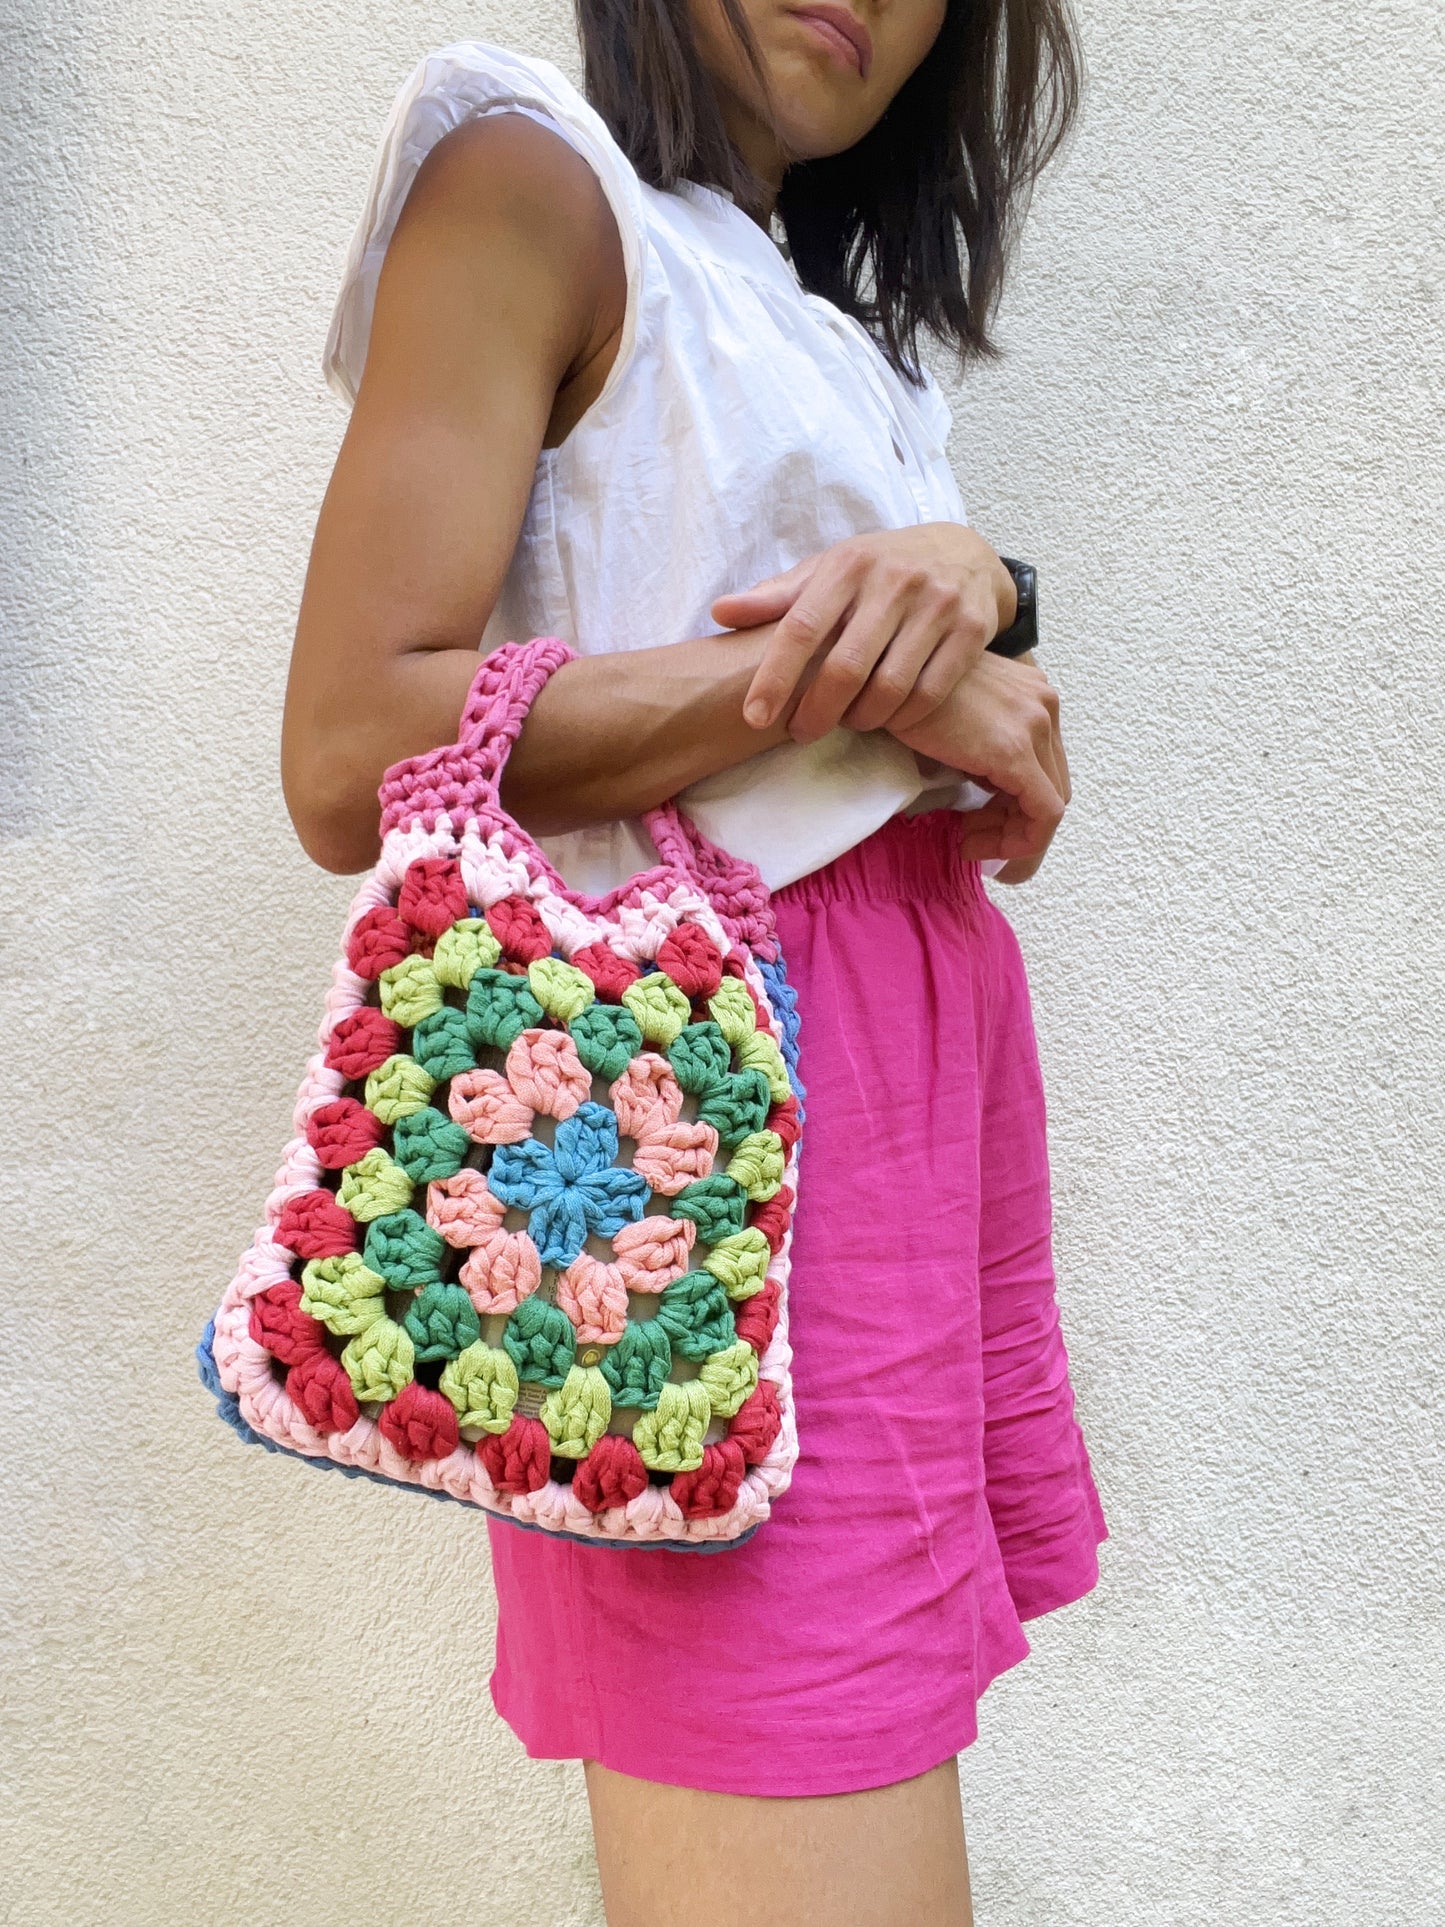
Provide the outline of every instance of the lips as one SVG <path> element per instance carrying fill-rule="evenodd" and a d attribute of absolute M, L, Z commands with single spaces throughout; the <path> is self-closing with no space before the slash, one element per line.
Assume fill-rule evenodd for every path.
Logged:
<path fill-rule="evenodd" d="M 872 41 L 867 29 L 847 8 L 828 0 L 818 0 L 817 4 L 792 10 L 793 17 L 813 28 L 818 40 L 825 40 L 842 57 L 852 62 L 863 79 L 867 78 L 873 55 Z"/>

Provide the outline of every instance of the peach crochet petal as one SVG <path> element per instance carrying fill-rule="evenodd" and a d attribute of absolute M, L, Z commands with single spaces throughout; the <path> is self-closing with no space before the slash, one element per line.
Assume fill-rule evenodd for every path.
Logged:
<path fill-rule="evenodd" d="M 512 1044 L 506 1060 L 507 1079 L 518 1098 L 535 1112 L 565 1121 L 591 1096 L 592 1076 L 582 1064 L 574 1041 L 564 1032 L 532 1029 L 524 1031 Z"/>
<path fill-rule="evenodd" d="M 634 1157 L 633 1167 L 648 1183 L 654 1192 L 666 1196 L 676 1195 L 690 1183 L 711 1175 L 718 1148 L 718 1137 L 715 1128 L 703 1123 L 673 1123 L 660 1126 L 649 1125 Z"/>
<path fill-rule="evenodd" d="M 427 1189 L 426 1220 L 452 1247 L 464 1248 L 481 1244 L 500 1229 L 505 1215 L 505 1207 L 490 1191 L 482 1174 L 472 1168 L 465 1168 L 446 1178 L 432 1181 Z"/>
<path fill-rule="evenodd" d="M 682 1093 L 668 1062 L 657 1053 L 645 1052 L 633 1058 L 624 1071 L 611 1085 L 609 1095 L 617 1120 L 620 1134 L 641 1142 L 648 1133 L 676 1122 L 681 1115 Z"/>
<path fill-rule="evenodd" d="M 448 1108 L 451 1116 L 475 1142 L 492 1145 L 521 1143 L 531 1135 L 534 1108 L 517 1096 L 507 1079 L 491 1069 L 479 1069 L 460 1073 L 452 1080 L 448 1095 Z"/>
<path fill-rule="evenodd" d="M 612 1239 L 614 1254 L 628 1290 L 643 1293 L 660 1292 L 687 1271 L 697 1229 L 691 1220 L 654 1216 L 622 1228 Z"/>
<path fill-rule="evenodd" d="M 460 1271 L 459 1279 L 479 1313 L 500 1314 L 512 1312 L 521 1301 L 537 1289 L 541 1278 L 540 1256 L 530 1236 L 523 1232 L 508 1232 L 498 1229 L 473 1249 Z"/>
<path fill-rule="evenodd" d="M 576 1327 L 577 1339 L 582 1342 L 608 1344 L 618 1339 L 626 1328 L 628 1309 L 627 1287 L 620 1263 L 602 1263 L 590 1253 L 584 1252 L 557 1279 L 557 1303 Z"/>

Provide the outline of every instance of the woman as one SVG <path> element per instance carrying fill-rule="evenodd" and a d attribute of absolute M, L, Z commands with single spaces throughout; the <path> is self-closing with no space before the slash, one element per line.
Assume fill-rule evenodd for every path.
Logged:
<path fill-rule="evenodd" d="M 562 634 L 582 652 L 540 696 L 508 769 L 506 800 L 576 888 L 607 889 L 650 859 L 637 816 L 670 795 L 769 880 L 802 1016 L 809 1133 L 789 1292 L 801 1456 L 791 1489 L 749 1543 L 703 1559 L 557 1543 L 489 1521 L 500 1614 L 493 1701 L 534 1756 L 584 1758 L 609 1922 L 957 1927 L 971 1918 L 954 1756 L 974 1737 L 976 1695 L 1027 1650 L 1019 1622 L 1088 1591 L 1104 1529 L 1073 1407 L 1054 1302 L 1041 1096 L 1021 964 L 1008 927 L 980 890 L 980 862 L 1019 882 L 1037 868 L 1069 797 L 1056 700 L 1038 669 L 987 650 L 1015 616 L 1014 577 L 965 520 L 943 455 L 947 410 L 914 359 L 920 328 L 981 354 L 1020 202 L 1071 114 L 1077 67 L 1061 0 L 582 0 L 588 103 L 549 65 L 470 43 L 425 60 L 395 104 L 333 325 L 328 372 L 355 406 L 317 527 L 287 696 L 282 774 L 300 840 L 325 868 L 357 871 L 376 856 L 376 783 L 389 763 L 450 739 L 479 655 L 511 635 Z"/>

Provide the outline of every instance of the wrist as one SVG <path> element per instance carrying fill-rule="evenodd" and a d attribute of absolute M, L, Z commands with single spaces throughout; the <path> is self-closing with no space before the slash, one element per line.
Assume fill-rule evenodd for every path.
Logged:
<path fill-rule="evenodd" d="M 998 621 L 998 635 L 1004 634 L 1014 625 L 1019 613 L 1019 600 L 1018 585 L 1010 564 L 1001 557 L 996 557 L 994 575 Z"/>
<path fill-rule="evenodd" d="M 1007 658 L 1017 658 L 1037 646 L 1037 592 L 1036 573 L 1032 565 L 1010 558 L 1000 557 L 1001 564 L 1010 577 L 1015 589 L 1014 613 L 1008 624 L 1003 626 L 988 647 L 994 654 Z"/>

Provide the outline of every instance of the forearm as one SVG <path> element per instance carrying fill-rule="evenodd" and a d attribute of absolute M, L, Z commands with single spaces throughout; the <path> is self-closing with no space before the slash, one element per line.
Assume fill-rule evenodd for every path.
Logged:
<path fill-rule="evenodd" d="M 742 700 L 772 631 L 772 624 L 656 648 L 579 659 L 560 668 L 540 694 L 507 766 L 502 791 L 506 807 L 534 834 L 548 834 L 638 814 L 706 776 L 730 767 L 787 738 L 786 718 L 764 732 L 743 722 Z M 365 689 L 348 691 L 344 720 L 288 700 L 282 771 L 288 806 L 306 852 L 324 867 L 344 874 L 367 868 L 377 856 L 376 790 L 387 766 L 454 739 L 465 698 L 480 659 L 470 650 L 418 649 L 399 653 L 373 671 Z"/>
<path fill-rule="evenodd" d="M 505 773 L 505 805 L 534 834 L 550 834 L 640 814 L 703 778 L 736 765 L 787 739 L 786 717 L 767 730 L 754 729 L 743 720 L 743 699 L 774 626 L 691 640 L 667 647 L 580 659 L 558 671 L 539 696 Z"/>

